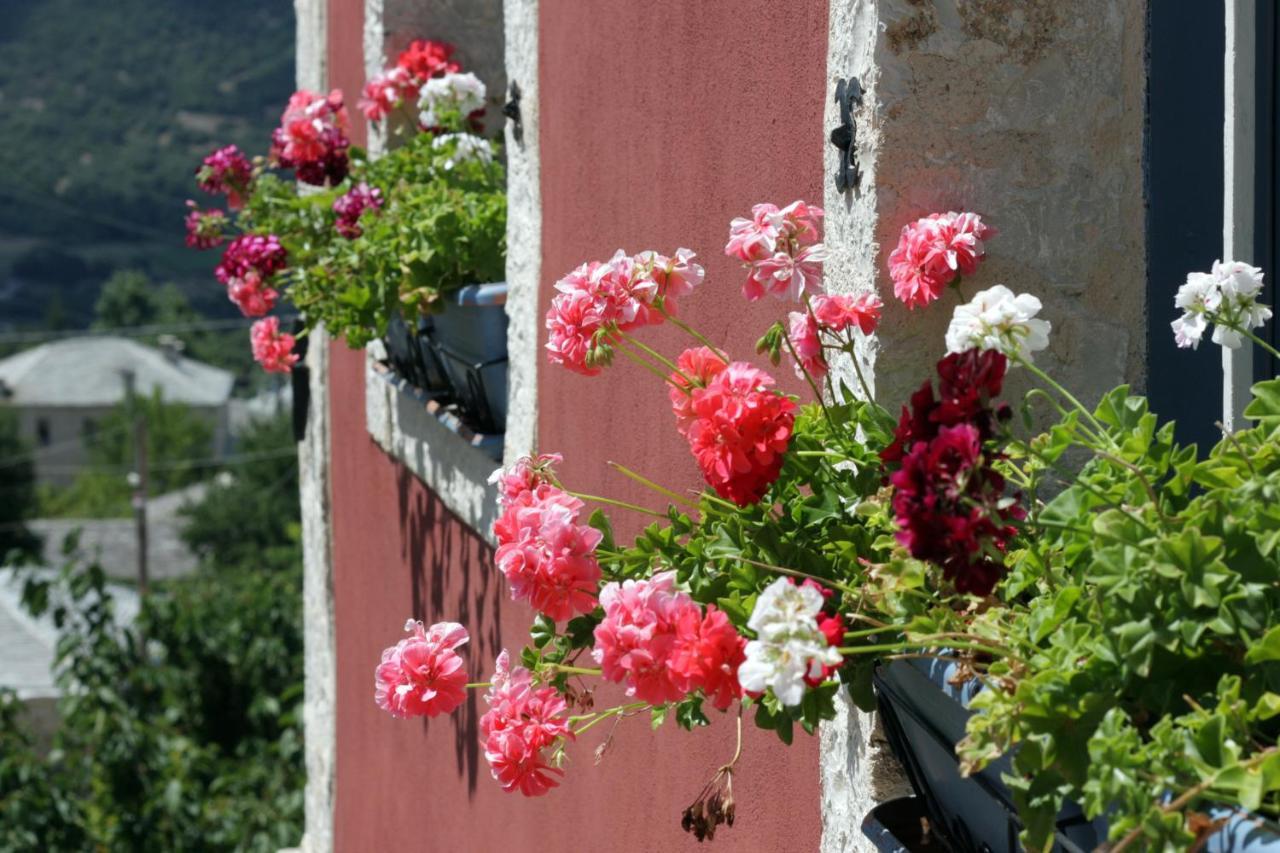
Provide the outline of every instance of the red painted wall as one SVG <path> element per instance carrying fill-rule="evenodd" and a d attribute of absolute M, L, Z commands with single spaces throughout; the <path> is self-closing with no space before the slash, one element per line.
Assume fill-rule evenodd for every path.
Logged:
<path fill-rule="evenodd" d="M 363 356 L 334 344 L 331 387 L 334 575 L 338 659 L 336 849 L 355 852 L 395 846 L 439 851 L 659 851 L 697 848 L 678 826 L 681 811 L 733 749 L 733 723 L 721 718 L 707 731 L 690 734 L 670 727 L 652 735 L 645 718 L 623 721 L 602 764 L 591 753 L 607 732 L 602 724 L 572 747 L 564 786 L 539 800 L 504 794 L 490 778 L 477 744 L 477 720 L 485 708 L 477 695 L 457 716 L 426 722 L 392 720 L 373 704 L 372 672 L 382 648 L 397 640 L 405 616 L 463 621 L 472 630 L 471 669 L 486 677 L 501 645 L 523 646 L 532 612 L 510 600 L 485 546 L 410 474 L 371 443 L 364 426 Z M 784 310 L 778 302 L 747 308 L 738 295 L 742 274 L 722 253 L 729 219 L 761 201 L 820 200 L 827 7 L 825 2 L 633 0 L 541 0 L 541 77 L 544 307 L 556 277 L 586 259 L 608 257 L 617 247 L 697 250 L 709 273 L 705 289 L 681 304 L 686 317 L 744 359 L 763 328 Z M 697 486 L 697 472 L 673 427 L 664 391 L 646 374 L 622 362 L 594 380 L 539 367 L 539 445 L 565 453 L 564 477 L 575 489 L 652 503 L 648 496 L 606 470 L 607 459 L 628 462 L 676 488 Z M 820 833 L 817 741 L 802 737 L 788 750 L 749 726 L 737 780 L 738 823 L 716 838 L 717 848 L 732 851 L 816 850 Z M 330 83 L 354 97 L 363 79 L 359 19 L 363 0 L 330 0 Z M 671 352 L 686 344 L 673 328 L 647 331 L 646 340 Z"/>

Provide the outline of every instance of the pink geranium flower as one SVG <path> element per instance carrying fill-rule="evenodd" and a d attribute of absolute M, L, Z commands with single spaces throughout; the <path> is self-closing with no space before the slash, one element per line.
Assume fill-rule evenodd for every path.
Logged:
<path fill-rule="evenodd" d="M 611 359 L 615 332 L 624 332 L 643 326 L 661 324 L 665 318 L 662 312 L 674 313 L 677 299 L 689 294 L 704 280 L 704 269 L 693 261 L 694 254 L 686 249 L 678 249 L 673 257 L 648 250 L 630 257 L 620 249 L 608 262 L 594 261 L 582 264 L 556 282 L 557 293 L 546 316 L 548 360 L 585 375 L 596 375 Z"/>
<path fill-rule="evenodd" d="M 691 449 L 706 480 L 720 496 L 743 506 L 759 501 L 780 472 L 793 429 L 796 405 L 791 399 L 773 391 L 775 381 L 771 376 L 749 364 L 735 361 L 713 377 L 706 388 L 692 392 L 692 406 L 695 417 L 686 433 Z"/>
<path fill-rule="evenodd" d="M 726 362 L 708 347 L 688 348 L 678 356 L 676 363 L 680 372 L 673 372 L 670 377 L 669 397 L 677 422 L 677 427 L 681 434 L 686 434 L 689 426 L 696 418 L 693 408 L 693 390 L 705 387 L 712 378 L 727 366 Z M 692 379 L 695 384 L 691 385 L 684 377 Z"/>
<path fill-rule="evenodd" d="M 294 169 L 297 177 L 302 182 L 315 185 L 335 185 L 345 178 L 349 169 L 347 128 L 348 120 L 341 91 L 336 89 L 325 96 L 305 90 L 295 91 L 282 115 L 280 126 L 273 131 L 270 158 L 278 167 Z"/>
<path fill-rule="evenodd" d="M 556 621 L 568 619 L 576 614 L 592 612 L 596 605 L 595 593 L 601 573 L 594 551 L 603 537 L 599 530 L 577 522 L 583 505 L 580 500 L 549 484 L 543 483 L 509 501 L 494 528 L 499 545 L 494 560 L 508 581 L 513 600 L 527 600 L 538 611 Z"/>
<path fill-rule="evenodd" d="M 724 612 L 709 603 L 703 616 L 696 607 L 682 609 L 676 627 L 676 642 L 668 666 L 686 691 L 700 690 L 714 707 L 722 711 L 743 695 L 737 676 L 738 669 L 744 659 L 746 640 L 737 631 Z"/>
<path fill-rule="evenodd" d="M 812 298 L 810 308 L 818 323 L 823 327 L 837 333 L 856 327 L 865 335 L 873 334 L 880 320 L 883 303 L 878 297 L 872 294 L 863 294 L 858 296 L 834 295 L 820 295 Z"/>
<path fill-rule="evenodd" d="M 822 379 L 828 371 L 828 365 L 824 355 L 819 333 L 819 324 L 813 312 L 806 310 L 789 313 L 788 339 L 791 345 L 789 351 L 794 353 L 797 374 L 802 376 L 806 373 L 815 381 Z"/>
<path fill-rule="evenodd" d="M 245 317 L 260 317 L 269 313 L 275 306 L 279 293 L 274 289 L 264 284 L 262 278 L 256 271 L 249 270 L 242 277 L 230 279 L 227 284 L 227 291 L 229 299 L 238 306 Z"/>
<path fill-rule="evenodd" d="M 384 650 L 375 674 L 375 700 L 380 707 L 396 717 L 405 718 L 420 716 L 432 717 L 451 712 L 464 700 L 467 677 L 462 660 L 454 650 L 469 640 L 467 630 L 458 623 L 438 623 L 425 629 L 423 623 L 410 618 L 404 626 L 411 636 Z"/>
<path fill-rule="evenodd" d="M 531 674 L 523 667 L 511 668 L 507 650 L 499 655 L 486 699 L 489 709 L 480 719 L 481 741 L 493 776 L 507 793 L 517 791 L 526 796 L 540 796 L 559 784 L 557 778 L 564 772 L 547 764 L 544 752 L 574 738 L 567 717 L 567 705 L 562 696 L 549 686 L 533 687 Z"/>
<path fill-rule="evenodd" d="M 605 325 L 595 300 L 589 293 L 579 290 L 559 293 L 552 301 L 546 317 L 548 336 L 546 347 L 549 363 L 561 365 L 575 372 L 588 376 L 597 375 L 601 369 L 599 356 L 603 355 L 597 336 Z"/>
<path fill-rule="evenodd" d="M 381 121 L 393 111 L 406 103 L 416 104 L 421 81 L 406 68 L 395 66 L 368 80 L 363 88 L 358 107 L 368 120 L 376 122 Z"/>
<path fill-rule="evenodd" d="M 820 224 L 825 212 L 820 208 L 797 200 L 781 210 L 771 204 L 757 204 L 752 208 L 752 219 L 736 218 L 731 223 L 730 237 L 725 249 L 726 254 L 741 260 L 750 272 L 742 294 L 750 301 L 757 301 L 766 295 L 797 301 L 806 290 L 819 289 L 825 252 L 821 241 Z"/>
<path fill-rule="evenodd" d="M 551 482 L 554 477 L 553 466 L 560 464 L 563 460 L 562 455 L 557 453 L 521 457 L 510 469 L 498 469 L 489 477 L 489 482 L 498 486 L 499 502 L 504 507 L 517 502 L 532 492 L 540 485 Z"/>
<path fill-rule="evenodd" d="M 295 336 L 279 331 L 279 319 L 271 315 L 255 322 L 251 330 L 251 339 L 253 358 L 268 372 L 290 373 L 299 356 L 293 352 L 295 344 Z"/>
<path fill-rule="evenodd" d="M 983 223 L 979 215 L 972 213 L 935 213 L 904 226 L 898 245 L 889 256 L 888 262 L 896 296 L 910 308 L 926 305 L 940 297 L 942 291 L 962 274 L 971 275 L 985 255 L 983 240 L 995 234 L 994 230 Z"/>
<path fill-rule="evenodd" d="M 600 592 L 600 603 L 604 610 L 604 618 L 594 631 L 595 643 L 592 654 L 607 681 L 625 682 L 627 695 L 654 704 L 680 700 L 688 693 L 682 676 L 668 666 L 677 645 L 677 630 L 683 614 L 691 609 L 696 614 L 699 608 L 687 594 L 675 590 L 675 573 L 668 571 L 657 573 L 651 579 L 608 583 Z"/>

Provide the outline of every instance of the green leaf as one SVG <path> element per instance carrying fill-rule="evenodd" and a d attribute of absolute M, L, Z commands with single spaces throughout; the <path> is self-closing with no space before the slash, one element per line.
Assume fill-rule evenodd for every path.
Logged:
<path fill-rule="evenodd" d="M 1280 420 L 1280 378 L 1275 378 L 1252 385 L 1253 398 L 1245 409 L 1244 414 L 1246 418 L 1264 423 L 1274 423 Z"/>
<path fill-rule="evenodd" d="M 1245 659 L 1247 663 L 1261 663 L 1267 661 L 1280 660 L 1280 625 L 1276 625 L 1266 632 L 1264 636 L 1248 649 Z"/>

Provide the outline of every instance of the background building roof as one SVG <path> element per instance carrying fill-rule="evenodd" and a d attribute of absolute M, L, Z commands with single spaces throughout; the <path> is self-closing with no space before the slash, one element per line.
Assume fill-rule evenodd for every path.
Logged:
<path fill-rule="evenodd" d="M 111 406 L 120 402 L 125 394 L 124 371 L 133 370 L 138 393 L 150 396 L 157 388 L 167 402 L 178 402 L 194 406 L 219 406 L 226 402 L 232 389 L 233 376 L 230 372 L 125 338 L 110 336 L 87 336 L 50 342 L 16 354 L 0 361 L 0 381 L 6 388 L 9 402 L 16 405 L 67 406 Z"/>

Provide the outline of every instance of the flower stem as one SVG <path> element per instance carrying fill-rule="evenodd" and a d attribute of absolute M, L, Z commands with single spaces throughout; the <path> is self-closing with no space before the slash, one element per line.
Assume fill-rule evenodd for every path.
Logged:
<path fill-rule="evenodd" d="M 1081 413 L 1096 431 L 1099 438 L 1104 438 L 1114 446 L 1114 441 L 1091 411 L 1086 408 L 1072 393 L 1029 360 L 1015 354 L 1012 358 L 1017 363 L 1025 368 L 1059 394 Z"/>
<path fill-rule="evenodd" d="M 683 379 L 691 386 L 696 386 L 701 384 L 683 372 L 675 363 L 659 352 L 648 346 L 635 337 L 625 332 L 619 332 L 620 336 L 633 346 L 637 348 L 659 363 L 665 366 Z"/>
<path fill-rule="evenodd" d="M 470 689 L 487 688 L 492 686 L 491 682 L 471 682 L 464 685 L 465 689 Z"/>
<path fill-rule="evenodd" d="M 856 375 L 864 395 L 865 402 L 874 403 L 874 397 L 872 393 L 861 369 L 859 358 L 855 350 L 852 347 L 849 351 L 850 357 L 854 367 Z"/>
<path fill-rule="evenodd" d="M 559 672 L 582 675 L 592 675 L 597 676 L 601 675 L 601 670 L 597 668 L 588 668 L 556 663 L 544 663 L 541 667 L 552 669 Z"/>
<path fill-rule="evenodd" d="M 1280 360 L 1280 352 L 1275 348 L 1248 329 L 1232 325 L 1227 327 L 1244 335 L 1257 345 L 1261 347 L 1273 357 Z"/>
<path fill-rule="evenodd" d="M 664 382 L 688 395 L 690 391 L 689 387 L 684 386 L 671 380 L 670 376 L 646 359 L 626 348 L 623 340 L 619 339 L 614 349 Z"/>
<path fill-rule="evenodd" d="M 679 503 L 697 510 L 697 505 L 688 499 L 665 487 L 616 462 L 608 461 L 606 464 L 625 476 Z"/>
<path fill-rule="evenodd" d="M 573 717 L 569 719 L 590 719 L 584 725 L 573 731 L 574 735 L 580 735 L 598 723 L 615 716 L 622 715 L 636 711 L 648 706 L 644 701 L 617 706 L 595 714 L 581 717 Z"/>
<path fill-rule="evenodd" d="M 696 340 L 709 348 L 714 353 L 728 364 L 729 356 L 705 336 L 689 325 L 680 320 L 673 314 L 668 312 L 663 305 L 657 302 L 657 307 L 660 313 L 675 326 L 688 334 Z"/>
<path fill-rule="evenodd" d="M 666 519 L 667 515 L 645 507 L 611 498 L 570 491 L 569 494 L 580 499 L 580 500 L 610 505 L 630 510 L 657 518 Z"/>
<path fill-rule="evenodd" d="M 812 580 L 819 583 L 842 591 L 851 595 L 856 594 L 853 589 L 832 579 L 817 576 L 800 571 L 755 560 L 739 555 L 736 559 L 747 564 L 785 575 Z"/>
<path fill-rule="evenodd" d="M 813 393 L 815 398 L 820 405 L 827 421 L 833 432 L 837 431 L 836 424 L 827 406 L 824 396 L 809 372 L 804 366 L 798 355 L 790 338 L 789 334 L 784 334 L 783 339 L 786 346 L 797 366 Z"/>

